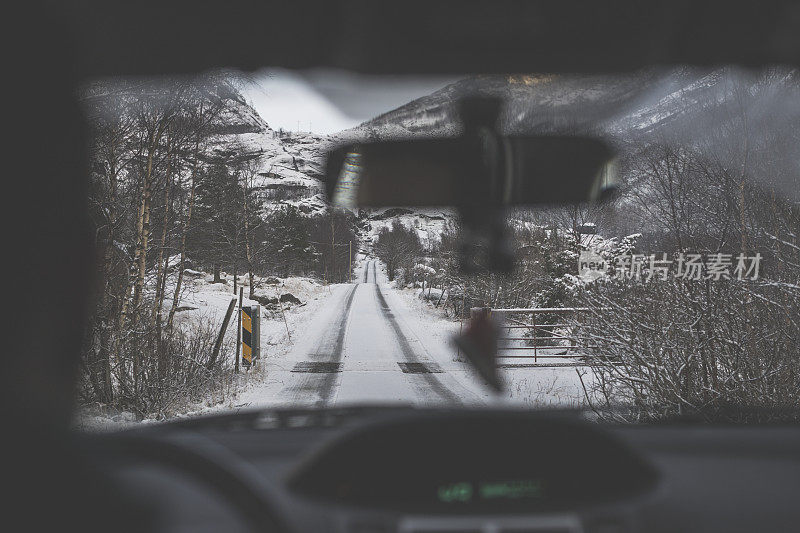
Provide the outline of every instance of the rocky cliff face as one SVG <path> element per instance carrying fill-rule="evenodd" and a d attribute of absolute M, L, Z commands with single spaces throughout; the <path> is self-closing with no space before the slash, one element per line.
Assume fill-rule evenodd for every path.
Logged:
<path fill-rule="evenodd" d="M 325 147 L 328 142 L 326 137 L 308 133 L 297 133 L 272 129 L 232 86 L 219 95 L 224 99 L 224 109 L 214 123 L 214 135 L 211 141 L 210 159 L 225 158 L 237 160 L 253 160 L 257 166 L 258 177 L 255 184 L 259 197 L 267 204 L 289 203 L 296 205 L 306 214 L 313 214 L 324 209 L 324 192 L 322 184 Z"/>

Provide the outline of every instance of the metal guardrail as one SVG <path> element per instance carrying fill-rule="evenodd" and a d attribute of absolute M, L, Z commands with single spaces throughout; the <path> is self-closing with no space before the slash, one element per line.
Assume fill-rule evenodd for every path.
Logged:
<path fill-rule="evenodd" d="M 576 335 L 558 333 L 559 328 L 571 328 L 575 323 L 569 323 L 562 319 L 590 311 L 590 308 L 473 308 L 470 313 L 487 312 L 496 318 L 503 333 L 499 339 L 498 352 L 518 351 L 527 353 L 513 354 L 498 354 L 498 359 L 533 359 L 534 364 L 540 360 L 565 359 L 586 359 L 596 356 L 585 351 L 596 347 L 584 345 L 585 340 Z M 542 315 L 552 317 L 558 317 L 554 322 L 541 319 Z M 517 336 L 511 333 L 524 329 L 524 334 Z M 511 346 L 507 344 L 523 341 L 524 345 Z M 557 350 L 564 353 L 552 353 Z"/>

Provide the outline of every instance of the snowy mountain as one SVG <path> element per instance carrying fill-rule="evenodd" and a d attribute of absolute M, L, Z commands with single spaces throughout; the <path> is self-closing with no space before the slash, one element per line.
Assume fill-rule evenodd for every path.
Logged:
<path fill-rule="evenodd" d="M 248 104 L 240 93 L 231 86 L 219 94 L 224 101 L 224 107 L 214 124 L 210 159 L 223 158 L 243 161 L 256 160 L 258 176 L 254 184 L 259 197 L 267 204 L 291 203 L 297 206 L 304 213 L 313 214 L 325 209 L 323 185 L 324 151 L 323 146 L 327 144 L 327 138 L 310 133 L 296 133 L 272 129 L 262 117 Z"/>
<path fill-rule="evenodd" d="M 670 139 L 689 146 L 710 132 L 722 129 L 737 119 L 731 111 L 732 105 L 745 100 L 747 107 L 758 101 L 763 108 L 747 108 L 751 131 L 779 131 L 783 127 L 790 128 L 800 120 L 800 111 L 796 104 L 800 91 L 800 77 L 797 71 L 777 68 L 767 72 L 756 73 L 729 68 L 705 69 L 683 67 L 670 69 L 652 68 L 630 74 L 580 75 L 477 76 L 461 80 L 334 136 L 336 142 L 352 142 L 365 139 L 417 138 L 432 135 L 455 135 L 461 130 L 455 102 L 462 96 L 479 95 L 499 97 L 506 102 L 500 121 L 500 130 L 508 134 L 577 133 L 599 136 L 622 148 L 657 139 Z M 431 212 L 398 214 L 405 221 L 420 228 L 429 226 Z M 380 211 L 369 216 L 375 228 L 392 222 Z"/>
<path fill-rule="evenodd" d="M 476 76 L 459 81 L 366 122 L 340 135 L 344 138 L 370 137 L 374 138 L 403 137 L 433 134 L 440 135 L 456 134 L 460 129 L 455 103 L 460 97 L 477 95 L 501 98 L 506 104 L 501 120 L 501 130 L 509 134 L 531 133 L 549 131 L 593 131 L 622 117 L 628 117 L 645 103 L 646 96 L 651 99 L 681 88 L 697 80 L 699 73 L 670 71 L 666 73 L 647 70 L 629 76 L 611 75 L 576 75 Z"/>
<path fill-rule="evenodd" d="M 579 75 L 476 76 L 459 81 L 337 135 L 342 139 L 406 137 L 455 134 L 460 130 L 455 104 L 458 98 L 470 95 L 496 96 L 507 102 L 500 121 L 500 129 L 507 134 L 530 134 L 550 132 L 594 132 L 613 139 L 655 132 L 690 122 L 693 110 L 726 104 L 733 96 L 735 81 L 750 85 L 752 93 L 763 90 L 773 93 L 776 87 L 797 85 L 798 72 L 775 70 L 768 79 L 759 79 L 755 74 L 728 68 L 711 70 L 692 68 L 657 69 L 652 67 L 632 74 Z"/>
<path fill-rule="evenodd" d="M 500 120 L 500 129 L 507 134 L 580 133 L 600 136 L 620 146 L 657 137 L 672 137 L 686 143 L 714 128 L 722 128 L 730 116 L 724 112 L 714 119 L 714 108 L 722 108 L 736 98 L 736 87 L 746 86 L 752 97 L 765 92 L 776 107 L 783 103 L 775 95 L 786 88 L 797 91 L 798 75 L 796 71 L 778 69 L 765 76 L 727 68 L 715 69 L 679 68 L 666 69 L 650 68 L 632 74 L 479 76 L 466 78 L 376 117 L 356 127 L 330 136 L 276 131 L 231 87 L 227 94 L 225 110 L 217 120 L 213 153 L 221 157 L 238 157 L 259 160 L 257 187 L 265 205 L 285 203 L 297 205 L 302 212 L 311 215 L 323 212 L 326 207 L 322 181 L 326 149 L 335 144 L 371 139 L 408 138 L 459 134 L 460 125 L 455 102 L 466 95 L 484 95 L 502 98 L 506 104 Z M 382 209 L 361 212 L 366 241 L 372 240 L 380 229 L 396 220 L 417 229 L 423 242 L 434 242 L 452 215 L 447 209 Z M 758 116 L 774 128 L 775 113 L 765 111 Z M 798 119 L 798 110 L 780 114 L 787 123 Z"/>

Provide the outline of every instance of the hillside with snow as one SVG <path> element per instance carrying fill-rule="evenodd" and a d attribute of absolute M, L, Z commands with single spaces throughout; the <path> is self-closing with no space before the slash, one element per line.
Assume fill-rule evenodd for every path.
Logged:
<path fill-rule="evenodd" d="M 265 209 L 284 204 L 296 205 L 302 213 L 311 216 L 324 213 L 326 206 L 323 181 L 326 149 L 337 144 L 367 140 L 457 135 L 461 128 L 455 104 L 462 96 L 479 95 L 501 97 L 506 103 L 500 122 L 500 130 L 508 134 L 574 133 L 598 135 L 623 148 L 658 137 L 672 137 L 687 142 L 711 129 L 724 127 L 731 118 L 721 111 L 712 123 L 707 118 L 737 97 L 734 82 L 744 81 L 752 94 L 777 94 L 784 90 L 797 91 L 797 72 L 777 70 L 766 78 L 727 69 L 705 70 L 693 68 L 652 69 L 624 75 L 565 75 L 477 76 L 461 80 L 365 122 L 355 128 L 327 136 L 273 129 L 232 85 L 225 85 L 218 95 L 226 104 L 215 121 L 210 160 L 221 158 L 256 162 L 258 175 L 253 185 Z M 434 243 L 454 213 L 446 209 L 381 209 L 360 211 L 360 225 L 366 245 L 374 239 L 380 229 L 397 220 L 417 229 L 423 243 Z M 798 119 L 798 111 L 792 107 L 781 118 L 788 122 Z M 774 120 L 774 114 L 764 109 L 763 120 Z M 704 123 L 697 124 L 699 113 Z M 764 125 L 756 122 L 754 129 Z"/>
<path fill-rule="evenodd" d="M 498 97 L 506 102 L 499 126 L 502 132 L 512 135 L 556 133 L 599 136 L 615 145 L 624 153 L 636 152 L 642 146 L 668 139 L 686 146 L 736 127 L 737 116 L 730 110 L 745 102 L 763 102 L 762 107 L 745 109 L 749 116 L 748 128 L 753 132 L 774 131 L 792 127 L 800 118 L 800 111 L 796 104 L 800 90 L 800 80 L 797 71 L 778 68 L 763 74 L 728 68 L 703 69 L 688 68 L 652 68 L 625 75 L 578 75 L 475 76 L 461 80 L 331 137 L 336 142 L 457 135 L 461 128 L 455 103 L 461 97 L 478 95 Z M 423 229 L 421 239 L 429 241 L 434 234 L 429 230 L 442 225 L 430 217 L 453 216 L 447 211 L 391 211 L 381 210 L 368 215 L 369 227 L 378 229 L 397 219 L 408 225 Z M 789 173 L 775 172 L 769 184 L 795 195 L 797 188 Z M 726 138 L 721 138 L 705 146 L 712 156 L 724 158 Z M 786 147 L 797 156 L 794 160 L 800 160 L 800 147 Z"/>
<path fill-rule="evenodd" d="M 228 90 L 221 93 L 220 97 L 224 100 L 224 108 L 216 119 L 213 127 L 215 134 L 212 138 L 209 161 L 226 158 L 235 160 L 255 162 L 258 175 L 253 184 L 258 196 L 266 205 L 287 203 L 295 205 L 306 214 L 320 213 L 325 207 L 322 181 L 324 169 L 324 148 L 327 144 L 327 137 L 304 132 L 300 133 L 274 129 L 249 105 L 238 91 L 231 86 L 225 86 Z"/>
<path fill-rule="evenodd" d="M 460 129 L 456 106 L 457 99 L 467 96 L 483 96 L 500 98 L 506 103 L 498 125 L 503 133 L 513 135 L 552 133 L 592 133 L 616 140 L 626 141 L 651 133 L 677 132 L 692 123 L 693 113 L 711 107 L 722 107 L 736 97 L 735 86 L 739 83 L 749 86 L 750 92 L 775 95 L 784 88 L 797 89 L 798 72 L 779 68 L 765 76 L 728 68 L 710 69 L 686 68 L 651 68 L 628 74 L 479 76 L 466 78 L 365 122 L 355 128 L 336 134 L 340 139 L 403 138 L 430 135 L 455 135 Z M 796 105 L 791 105 L 788 119 L 796 117 Z M 770 105 L 776 107 L 787 100 L 773 100 Z"/>

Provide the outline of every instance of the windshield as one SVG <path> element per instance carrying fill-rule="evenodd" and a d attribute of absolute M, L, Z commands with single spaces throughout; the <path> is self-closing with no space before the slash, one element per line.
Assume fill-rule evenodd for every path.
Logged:
<path fill-rule="evenodd" d="M 796 71 L 777 67 L 758 71 L 723 68 L 650 69 L 626 75 L 528 75 L 425 79 L 366 77 L 331 71 L 238 73 L 218 72 L 194 78 L 98 80 L 84 87 L 81 96 L 92 134 L 90 208 L 95 231 L 97 285 L 91 321 L 85 336 L 79 391 L 80 426 L 94 428 L 201 413 L 264 407 L 326 407 L 381 403 L 421 405 L 517 405 L 531 408 L 574 407 L 613 421 L 655 421 L 690 415 L 705 420 L 771 420 L 800 408 L 800 126 L 800 78 Z M 604 204 L 513 209 L 504 221 L 516 267 L 512 274 L 464 273 L 458 255 L 465 237 L 460 218 L 449 208 L 339 208 L 328 204 L 323 181 L 326 153 L 340 143 L 455 135 L 459 130 L 457 100 L 477 93 L 503 99 L 500 128 L 506 134 L 587 135 L 604 139 L 617 150 L 618 195 Z M 452 338 L 464 333 L 479 310 L 487 310 L 499 329 L 496 368 L 504 386 L 500 393 L 485 385 Z"/>

